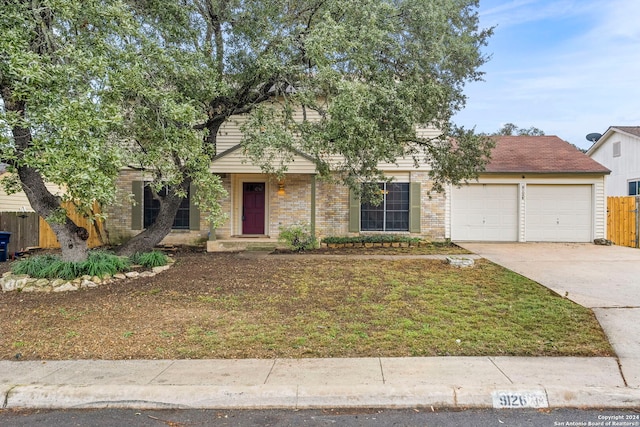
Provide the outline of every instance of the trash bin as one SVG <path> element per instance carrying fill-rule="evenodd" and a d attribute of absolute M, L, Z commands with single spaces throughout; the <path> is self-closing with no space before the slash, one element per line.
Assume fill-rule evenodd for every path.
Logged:
<path fill-rule="evenodd" d="M 10 240 L 11 232 L 0 231 L 0 262 L 5 262 L 7 259 L 8 251 L 8 247 Z"/>

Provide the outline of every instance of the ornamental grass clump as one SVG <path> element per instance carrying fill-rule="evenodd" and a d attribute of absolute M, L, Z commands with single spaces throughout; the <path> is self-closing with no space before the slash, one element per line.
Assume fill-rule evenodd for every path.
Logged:
<path fill-rule="evenodd" d="M 131 262 L 134 264 L 140 265 L 146 268 L 151 268 L 155 267 L 164 266 L 168 264 L 168 257 L 163 253 L 159 251 L 154 251 L 142 253 L 136 253 L 130 257 Z"/>
<path fill-rule="evenodd" d="M 25 274 L 35 278 L 56 279 L 72 280 L 85 275 L 101 277 L 107 275 L 112 275 L 120 272 L 129 270 L 130 266 L 130 261 L 126 258 L 120 257 L 104 251 L 94 251 L 89 253 L 87 260 L 79 262 L 62 261 L 60 257 L 56 255 L 46 255 L 36 256 L 21 260 L 13 264 L 11 271 L 15 274 Z"/>
<path fill-rule="evenodd" d="M 120 272 L 129 270 L 131 263 L 127 257 L 120 257 L 108 252 L 102 251 L 94 251 L 90 252 L 87 260 L 79 263 L 79 269 L 82 273 L 84 275 L 96 276 L 113 275 Z"/>

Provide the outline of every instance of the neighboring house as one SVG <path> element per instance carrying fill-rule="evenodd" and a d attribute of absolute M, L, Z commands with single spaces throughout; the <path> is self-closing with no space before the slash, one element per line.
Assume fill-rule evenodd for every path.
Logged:
<path fill-rule="evenodd" d="M 606 238 L 606 198 L 604 189 L 605 177 L 609 172 L 607 168 L 582 153 L 570 144 L 555 136 L 498 136 L 492 154 L 492 159 L 480 176 L 478 182 L 452 189 L 447 206 L 447 236 L 456 241 L 561 242 L 591 242 L 594 238 Z"/>
<path fill-rule="evenodd" d="M 0 212 L 34 212 L 27 198 L 26 194 L 22 191 L 8 195 L 5 191 L 1 184 L 0 187 Z M 48 190 L 53 194 L 61 194 L 62 191 L 60 187 L 54 184 L 47 183 L 46 185 Z M 4 165 L 0 164 L 0 180 L 9 176 L 9 172 L 7 172 Z"/>
<path fill-rule="evenodd" d="M 162 242 L 167 243 L 190 243 L 207 240 L 207 248 L 211 251 L 237 249 L 239 243 L 277 241 L 280 227 L 302 222 L 309 223 L 318 237 L 376 233 L 406 234 L 434 240 L 541 241 L 568 241 L 585 242 L 605 236 L 605 222 L 604 177 L 609 171 L 558 137 L 500 137 L 493 153 L 493 159 L 477 183 L 449 189 L 443 194 L 429 192 L 432 186 L 428 165 L 424 164 L 416 168 L 412 158 L 398 159 L 398 164 L 380 164 L 380 168 L 393 182 L 381 185 L 384 196 L 384 203 L 377 207 L 362 203 L 343 185 L 327 182 L 317 177 L 315 164 L 302 153 L 297 153 L 289 164 L 285 178 L 279 181 L 248 161 L 239 144 L 242 137 L 238 123 L 230 121 L 220 130 L 217 140 L 218 155 L 212 161 L 211 172 L 221 176 L 229 196 L 221 201 L 228 220 L 218 229 L 210 229 L 204 217 L 190 201 L 186 199 L 172 231 Z M 107 229 L 113 242 L 140 232 L 153 215 L 151 199 L 145 196 L 144 178 L 138 171 L 126 170 L 120 175 L 119 190 L 123 202 L 108 209 Z M 136 204 L 127 203 L 127 196 L 133 194 Z M 435 136 L 437 130 L 423 130 Z"/>
<path fill-rule="evenodd" d="M 587 152 L 589 156 L 611 170 L 611 173 L 607 180 L 606 187 L 607 196 L 617 196 L 640 195 L 640 126 L 612 126 L 597 140 Z"/>

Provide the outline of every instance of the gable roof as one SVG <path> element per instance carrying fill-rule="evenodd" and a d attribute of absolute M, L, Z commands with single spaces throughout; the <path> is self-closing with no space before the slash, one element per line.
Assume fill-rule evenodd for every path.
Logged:
<path fill-rule="evenodd" d="M 617 130 L 634 135 L 640 137 L 640 126 L 612 126 L 608 129 Z"/>
<path fill-rule="evenodd" d="M 639 138 L 640 138 L 640 126 L 610 126 L 605 132 L 587 151 L 587 155 L 591 155 L 597 151 L 613 134 L 618 133 L 622 133 Z"/>
<path fill-rule="evenodd" d="M 571 174 L 609 174 L 610 170 L 589 157 L 567 142 L 556 136 L 493 136 L 496 143 L 491 159 L 485 170 L 485 173 L 527 173 L 556 174 L 560 173 Z"/>
<path fill-rule="evenodd" d="M 263 173 L 262 168 L 258 165 L 253 164 L 250 160 L 244 153 L 242 149 L 242 144 L 238 144 L 218 154 L 212 160 L 210 170 L 215 173 Z M 287 169 L 287 173 L 316 173 L 316 165 L 311 157 L 297 150 L 291 150 L 293 158 L 286 160 Z M 283 155 L 276 153 L 276 161 L 283 160 Z"/>

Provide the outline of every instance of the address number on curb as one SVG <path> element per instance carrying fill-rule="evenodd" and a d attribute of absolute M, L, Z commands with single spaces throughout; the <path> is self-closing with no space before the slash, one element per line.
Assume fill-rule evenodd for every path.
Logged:
<path fill-rule="evenodd" d="M 545 408 L 549 407 L 547 396 L 543 391 L 535 391 L 531 392 L 492 392 L 493 403 L 493 407 L 497 409 L 508 408 Z"/>

